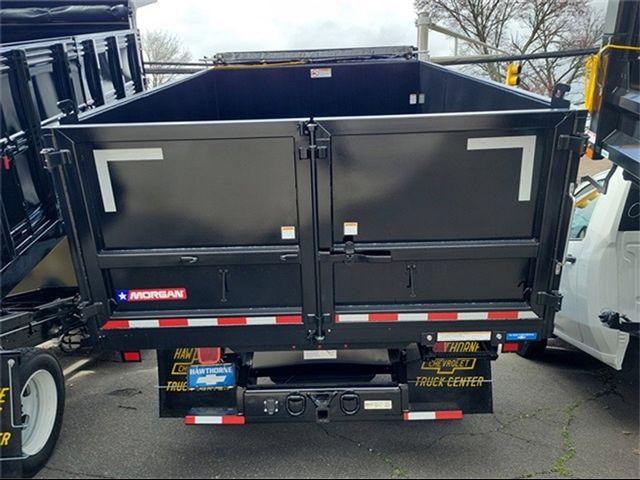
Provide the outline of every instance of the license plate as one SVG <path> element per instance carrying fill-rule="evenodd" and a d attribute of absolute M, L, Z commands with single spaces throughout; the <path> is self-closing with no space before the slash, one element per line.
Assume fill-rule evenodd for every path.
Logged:
<path fill-rule="evenodd" d="M 188 385 L 189 389 L 231 388 L 235 386 L 235 366 L 232 364 L 222 364 L 210 366 L 193 366 L 189 367 L 188 376 Z"/>

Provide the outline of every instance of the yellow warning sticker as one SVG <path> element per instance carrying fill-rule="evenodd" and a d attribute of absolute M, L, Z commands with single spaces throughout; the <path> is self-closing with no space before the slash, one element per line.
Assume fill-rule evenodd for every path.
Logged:
<path fill-rule="evenodd" d="M 295 226 L 282 226 L 281 229 L 281 236 L 282 240 L 295 240 L 296 238 L 296 230 Z"/>
<path fill-rule="evenodd" d="M 344 222 L 344 236 L 357 236 L 358 234 L 358 222 Z"/>

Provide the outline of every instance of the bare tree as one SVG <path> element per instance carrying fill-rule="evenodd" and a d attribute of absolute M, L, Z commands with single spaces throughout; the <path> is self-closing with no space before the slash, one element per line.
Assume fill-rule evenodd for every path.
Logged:
<path fill-rule="evenodd" d="M 517 0 L 414 0 L 417 12 L 427 12 L 433 22 L 442 24 L 467 36 L 496 47 L 501 48 L 508 42 L 509 27 L 526 1 Z M 503 73 L 497 64 L 482 64 L 480 68 L 493 80 L 499 81 Z M 475 44 L 467 44 L 461 50 L 469 54 L 496 54 L 488 47 Z"/>
<path fill-rule="evenodd" d="M 153 30 L 142 33 L 142 47 L 144 60 L 148 62 L 189 62 L 192 58 L 191 53 L 185 48 L 177 36 L 165 30 Z M 147 75 L 149 86 L 153 88 L 161 84 L 169 81 L 176 77 L 176 74 L 167 73 L 169 74 L 153 74 Z"/>
<path fill-rule="evenodd" d="M 516 31 L 511 37 L 509 50 L 518 53 L 535 53 L 559 51 L 563 50 L 589 48 L 597 45 L 602 36 L 603 30 L 602 16 L 592 8 L 588 2 L 582 1 L 554 0 L 529 0 L 529 8 L 524 10 L 517 24 L 525 27 Z M 525 62 L 522 78 L 523 87 L 534 92 L 548 95 L 556 84 L 562 82 L 570 85 L 584 74 L 585 57 L 574 57 L 572 58 L 556 58 Z"/>
<path fill-rule="evenodd" d="M 435 23 L 441 23 L 470 37 L 511 53 L 539 53 L 578 48 L 587 48 L 596 46 L 602 34 L 602 19 L 587 0 L 414 0 L 417 12 L 427 12 Z M 524 62 L 521 87 L 543 94 L 550 95 L 555 84 L 560 82 L 571 84 L 583 73 L 584 57 L 535 60 Z M 505 65 L 491 63 L 477 65 L 491 80 L 502 81 L 504 77 Z M 468 43 L 462 51 L 471 54 L 486 54 L 495 53 L 486 47 Z"/>

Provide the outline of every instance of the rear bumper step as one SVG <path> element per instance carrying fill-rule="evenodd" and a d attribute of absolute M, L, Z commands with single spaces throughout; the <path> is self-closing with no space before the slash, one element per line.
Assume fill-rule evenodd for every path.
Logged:
<path fill-rule="evenodd" d="M 463 413 L 454 403 L 442 404 L 440 409 L 435 408 L 428 411 L 413 411 L 412 407 L 418 410 L 427 410 L 426 406 L 411 405 L 408 400 L 408 392 L 405 385 L 345 389 L 337 388 L 315 389 L 298 389 L 246 390 L 241 397 L 243 402 L 238 405 L 238 409 L 202 408 L 193 408 L 185 418 L 185 425 L 242 425 L 250 423 L 275 423 L 290 422 L 323 423 L 359 421 L 404 421 L 453 420 L 463 419 Z"/>

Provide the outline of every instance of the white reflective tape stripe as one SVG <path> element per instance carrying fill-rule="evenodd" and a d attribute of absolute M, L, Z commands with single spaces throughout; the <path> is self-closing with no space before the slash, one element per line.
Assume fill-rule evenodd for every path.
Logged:
<path fill-rule="evenodd" d="M 276 325 L 280 325 L 277 321 L 277 317 L 273 316 L 274 317 L 246 317 L 246 323 L 226 325 L 224 326 L 253 326 Z M 186 319 L 188 327 L 216 327 L 221 325 L 221 320 L 224 320 L 224 316 L 223 318 L 196 318 Z M 129 328 L 177 328 L 177 326 L 165 326 L 163 327 L 158 319 L 154 319 L 152 320 L 137 320 L 129 321 Z"/>
<path fill-rule="evenodd" d="M 256 326 L 279 325 L 276 316 L 269 317 L 244 317 L 247 323 L 227 326 Z M 187 319 L 187 327 L 215 327 L 220 326 L 220 321 L 225 319 L 223 318 L 193 318 Z M 347 315 L 339 314 L 339 323 L 364 323 L 371 322 L 371 314 L 351 314 Z M 133 329 L 146 328 L 163 328 L 160 324 L 160 320 L 155 319 L 151 320 L 136 320 L 128 321 L 128 327 L 120 327 Z M 398 321 L 403 322 L 427 322 L 429 313 L 402 313 L 398 315 Z M 462 312 L 458 314 L 458 321 L 480 321 L 488 319 L 489 312 Z M 439 335 L 455 335 L 461 336 L 483 334 L 481 335 L 489 334 L 489 338 L 485 340 L 490 340 L 490 332 L 463 332 L 459 333 L 451 332 L 439 333 Z M 520 311 L 518 314 L 518 319 L 540 319 L 533 311 Z M 484 339 L 461 338 L 457 340 L 442 340 L 439 336 L 438 341 L 484 341 Z M 175 328 L 178 326 L 164 326 L 164 328 Z M 396 322 L 390 320 L 389 323 Z M 114 321 L 121 322 L 119 319 Z M 439 312 L 432 312 L 436 314 Z"/>
<path fill-rule="evenodd" d="M 162 148 L 136 148 L 134 149 L 115 149 L 95 150 L 93 151 L 98 180 L 104 208 L 105 212 L 112 213 L 117 211 L 110 174 L 108 166 L 108 162 L 121 161 L 155 161 L 164 159 Z"/>
<path fill-rule="evenodd" d="M 459 314 L 459 320 L 468 321 L 488 320 L 489 316 L 489 312 L 463 312 Z"/>
<path fill-rule="evenodd" d="M 205 327 L 218 326 L 218 319 L 216 318 L 210 318 L 208 319 L 204 318 L 200 318 L 198 319 L 188 319 L 188 326 L 191 327 Z"/>
<path fill-rule="evenodd" d="M 247 325 L 273 325 L 277 324 L 277 320 L 276 317 L 256 317 L 254 318 L 247 318 Z"/>
<path fill-rule="evenodd" d="M 488 312 L 462 312 L 458 314 L 458 319 L 462 321 L 462 320 L 466 321 L 479 320 L 487 320 L 488 318 Z"/>
<path fill-rule="evenodd" d="M 402 314 L 398 314 L 398 321 L 416 322 L 417 321 L 427 321 L 428 319 L 428 314 L 424 313 L 406 313 Z"/>
<path fill-rule="evenodd" d="M 368 322 L 369 320 L 369 315 L 367 314 L 354 314 L 348 315 L 340 314 L 339 317 L 339 322 L 342 323 L 359 323 Z"/>
<path fill-rule="evenodd" d="M 198 416 L 194 417 L 194 424 L 197 425 L 222 425 L 223 423 L 223 417 L 219 416 Z"/>
<path fill-rule="evenodd" d="M 132 320 L 134 321 L 129 321 L 129 328 L 133 329 L 142 328 L 158 328 L 160 327 L 159 322 L 158 320 Z"/>
<path fill-rule="evenodd" d="M 457 319 L 447 321 L 481 321 L 489 319 L 489 312 L 447 312 L 445 313 L 457 315 Z M 431 312 L 427 313 L 402 313 L 398 314 L 398 321 L 413 322 L 426 321 L 430 320 L 429 315 L 433 316 L 432 320 L 438 317 L 439 312 Z M 371 314 L 338 314 L 339 319 L 339 323 L 362 323 L 371 321 Z M 540 319 L 533 311 L 520 311 L 518 314 L 518 319 Z M 390 315 L 394 315 L 392 312 Z"/>
<path fill-rule="evenodd" d="M 523 136 L 490 137 L 482 138 L 469 138 L 467 148 L 469 151 L 478 150 L 511 149 L 522 148 L 522 158 L 519 192 L 519 201 L 526 202 L 531 200 L 534 167 L 536 146 L 536 135 Z"/>
<path fill-rule="evenodd" d="M 487 331 L 485 332 L 442 332 L 438 333 L 438 341 L 441 342 L 472 341 L 491 341 L 491 331 Z"/>
<path fill-rule="evenodd" d="M 406 416 L 408 421 L 436 420 L 436 412 L 408 412 Z"/>

